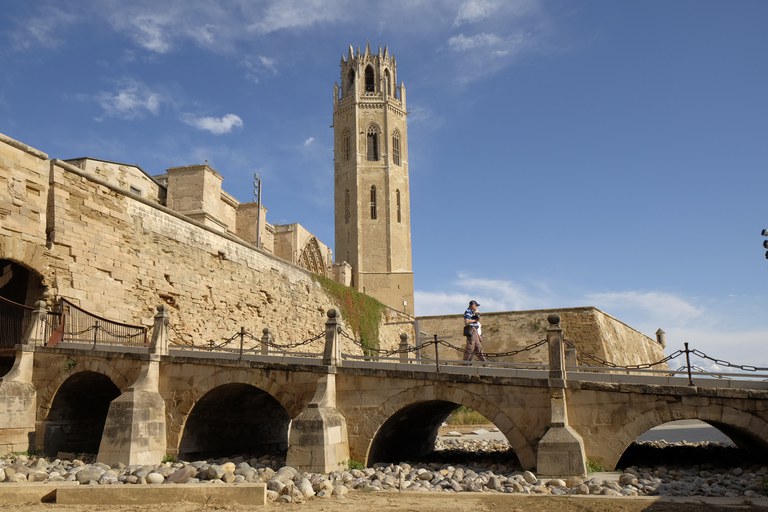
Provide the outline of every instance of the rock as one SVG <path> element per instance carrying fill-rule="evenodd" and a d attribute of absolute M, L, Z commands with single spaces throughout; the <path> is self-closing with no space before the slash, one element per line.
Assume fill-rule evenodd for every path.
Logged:
<path fill-rule="evenodd" d="M 169 483 L 183 484 L 186 483 L 197 474 L 197 469 L 190 465 L 188 466 L 184 466 L 178 469 L 173 473 L 167 477 L 166 482 Z"/>
<path fill-rule="evenodd" d="M 306 498 L 309 498 L 315 495 L 315 492 L 311 484 L 307 478 L 302 478 L 296 487 L 299 492 Z"/>
<path fill-rule="evenodd" d="M 155 471 L 152 471 L 145 477 L 148 484 L 161 484 L 165 481 L 165 477 L 160 473 Z"/>
<path fill-rule="evenodd" d="M 76 473 L 76 480 L 82 484 L 87 483 L 91 481 L 97 482 L 105 471 L 99 468 L 95 467 L 87 467 L 87 466 L 82 469 Z"/>
<path fill-rule="evenodd" d="M 525 471 L 523 474 L 523 478 L 524 478 L 526 482 L 532 485 L 535 485 L 538 481 L 536 477 L 533 473 L 529 471 Z"/>
<path fill-rule="evenodd" d="M 349 491 L 347 487 L 343 485 L 336 485 L 333 489 L 332 495 L 339 497 L 345 497 L 348 493 Z"/>

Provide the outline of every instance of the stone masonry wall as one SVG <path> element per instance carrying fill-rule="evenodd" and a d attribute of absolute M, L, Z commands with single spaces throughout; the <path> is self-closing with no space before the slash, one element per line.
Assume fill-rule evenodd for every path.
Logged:
<path fill-rule="evenodd" d="M 51 296 L 62 296 L 94 314 L 125 323 L 151 325 L 157 304 L 170 305 L 171 342 L 201 345 L 210 340 L 217 343 L 236 334 L 243 327 L 259 339 L 268 326 L 276 343 L 287 344 L 306 340 L 323 332 L 328 308 L 339 308 L 307 271 L 264 252 L 231 235 L 219 233 L 151 201 L 127 195 L 121 190 L 67 163 L 48 159 L 46 155 L 0 134 L 0 259 L 14 260 L 39 275 Z M 394 348 L 399 343 L 399 334 L 384 326 L 381 330 L 381 347 Z M 319 353 L 325 341 L 320 339 L 302 350 Z M 343 352 L 360 353 L 349 341 L 341 340 Z M 259 342 L 246 338 L 246 348 Z M 29 297 L 30 304 L 43 296 Z"/>
<path fill-rule="evenodd" d="M 664 348 L 659 343 L 594 307 L 487 313 L 480 312 L 485 352 L 500 353 L 518 350 L 546 338 L 548 314 L 556 313 L 560 315 L 565 338 L 574 342 L 580 358 L 578 364 L 595 365 L 583 356 L 590 354 L 618 365 L 628 365 L 655 362 L 664 358 Z M 419 317 L 417 321 L 422 340 L 427 341 L 433 340 L 435 334 L 452 345 L 463 349 L 466 341 L 462 334 L 463 324 L 463 314 L 438 316 Z M 547 345 L 543 346 L 502 359 L 511 361 L 535 363 L 547 361 Z M 440 359 L 460 359 L 462 355 L 460 351 L 441 346 L 439 352 Z M 431 345 L 426 357 L 433 358 L 434 352 Z"/>

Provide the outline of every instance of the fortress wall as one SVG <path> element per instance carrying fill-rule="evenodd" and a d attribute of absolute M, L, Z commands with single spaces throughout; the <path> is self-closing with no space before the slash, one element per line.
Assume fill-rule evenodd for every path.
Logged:
<path fill-rule="evenodd" d="M 49 166 L 46 154 L 8 137 L 0 133 L 0 207 L 0 235 L 4 240 L 4 244 L 17 243 L 21 241 L 30 242 L 45 246 L 46 210 Z M 17 241 L 11 243 L 12 238 Z"/>
<path fill-rule="evenodd" d="M 565 338 L 574 341 L 578 354 L 591 354 L 619 365 L 654 362 L 664 358 L 663 347 L 655 341 L 594 307 L 542 310 L 485 313 L 481 311 L 481 320 L 484 339 L 484 351 L 491 353 L 500 353 L 518 350 L 545 339 L 548 325 L 547 316 L 554 313 L 559 314 Z M 434 334 L 454 346 L 463 348 L 465 340 L 461 333 L 463 326 L 463 314 L 437 316 L 418 317 L 418 328 L 424 341 L 434 340 Z M 548 358 L 546 344 L 537 348 L 502 359 L 517 362 L 544 362 Z M 460 353 L 447 347 L 440 346 L 439 353 L 441 359 L 454 359 L 462 357 Z M 434 357 L 432 346 L 425 357 Z M 588 364 L 582 357 L 579 364 Z"/>
<path fill-rule="evenodd" d="M 128 322 L 151 324 L 156 305 L 163 302 L 169 305 L 175 341 L 200 343 L 211 339 L 217 342 L 238 332 L 241 326 L 259 337 L 264 327 L 269 327 L 276 341 L 282 343 L 301 341 L 323 331 L 326 311 L 332 306 L 331 300 L 306 271 L 186 220 L 166 209 L 133 199 L 110 187 L 84 176 L 63 162 L 56 162 L 53 168 L 55 245 L 48 276 L 58 294 L 72 299 L 85 309 L 99 315 Z"/>

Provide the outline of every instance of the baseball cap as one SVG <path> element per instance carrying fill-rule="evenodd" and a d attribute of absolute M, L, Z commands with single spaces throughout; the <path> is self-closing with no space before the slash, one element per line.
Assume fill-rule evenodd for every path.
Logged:
<path fill-rule="evenodd" d="M 469 303 L 470 306 L 474 304 L 475 305 L 478 307 L 480 307 L 480 305 L 477 301 L 473 300 L 472 299 Z"/>

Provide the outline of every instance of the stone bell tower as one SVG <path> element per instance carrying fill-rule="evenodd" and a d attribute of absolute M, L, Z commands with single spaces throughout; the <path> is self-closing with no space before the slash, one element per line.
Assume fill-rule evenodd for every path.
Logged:
<path fill-rule="evenodd" d="M 404 84 L 397 85 L 396 61 L 386 48 L 374 53 L 367 44 L 364 52 L 349 47 L 348 54 L 341 59 L 341 86 L 335 83 L 333 120 L 334 136 L 335 216 L 335 252 L 337 261 L 346 261 L 352 268 L 352 286 L 393 308 L 414 315 L 414 297 L 411 246 L 406 97 Z"/>

